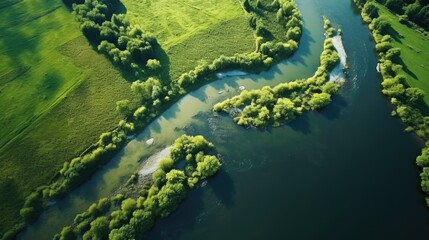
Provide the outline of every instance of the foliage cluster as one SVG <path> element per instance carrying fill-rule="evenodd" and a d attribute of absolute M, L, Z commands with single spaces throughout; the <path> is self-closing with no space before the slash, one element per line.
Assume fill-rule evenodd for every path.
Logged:
<path fill-rule="evenodd" d="M 401 56 L 401 49 L 392 46 L 392 37 L 388 34 L 391 26 L 382 14 L 379 14 L 379 9 L 371 0 L 363 5 L 362 10 L 362 16 L 364 21 L 368 23 L 376 44 L 376 48 L 380 61 L 379 66 L 380 72 L 383 78 L 382 87 L 382 93 L 389 97 L 391 102 L 395 109 L 392 113 L 392 116 L 398 116 L 407 126 L 406 131 L 413 131 L 425 141 L 429 140 L 429 116 L 424 115 L 424 110 L 426 106 L 423 100 L 424 92 L 420 89 L 408 86 L 405 76 L 399 72 L 403 68 Z M 426 147 L 422 150 L 422 154 L 417 159 L 417 166 L 422 167 L 421 180 L 421 188 L 429 196 L 429 142 L 427 142 Z M 427 195 L 426 200 L 429 206 L 429 198 Z"/>
<path fill-rule="evenodd" d="M 155 49 L 157 46 L 156 38 L 150 34 L 144 33 L 142 29 L 136 25 L 131 25 L 126 19 L 125 15 L 115 13 L 119 7 L 119 1 L 95 0 L 86 0 L 82 3 L 80 0 L 76 0 L 72 5 L 73 11 L 77 19 L 81 24 L 81 29 L 83 33 L 88 39 L 92 43 L 97 46 L 97 50 L 105 54 L 118 66 L 128 71 L 132 71 L 137 78 L 144 73 L 143 69 L 145 68 L 147 63 L 149 63 L 148 68 L 154 71 Z M 159 68 L 157 65 L 155 69 Z"/>
<path fill-rule="evenodd" d="M 76 216 L 72 225 L 64 227 L 60 233 L 56 235 L 54 239 L 139 239 L 144 238 L 144 233 L 150 229 L 158 218 L 164 218 L 171 214 L 180 204 L 186 196 L 188 190 L 192 188 L 202 179 L 212 176 L 218 171 L 221 166 L 220 162 L 216 156 L 210 154 L 214 146 L 202 136 L 193 136 L 181 135 L 175 142 L 171 148 L 169 157 L 160 161 L 158 169 L 153 173 L 149 184 L 145 185 L 137 198 L 127 198 L 123 195 L 119 194 L 110 199 L 104 198 L 93 204 L 84 212 Z M 181 161 L 187 161 L 183 170 L 178 170 L 177 163 Z"/>
<path fill-rule="evenodd" d="M 382 4 L 395 13 L 400 15 L 400 21 L 405 24 L 409 24 L 409 20 L 413 22 L 424 28 L 428 29 L 429 23 L 429 2 L 426 0 L 376 0 L 376 2 Z M 364 6 L 366 2 L 370 2 L 373 0 L 354 0 L 360 6 Z M 373 18 L 377 16 L 371 16 Z"/>
<path fill-rule="evenodd" d="M 247 126 L 261 127 L 269 124 L 274 126 L 278 126 L 285 122 L 291 121 L 298 115 L 306 111 L 319 109 L 327 105 L 331 100 L 331 95 L 336 93 L 339 89 L 341 83 L 335 82 L 327 82 L 330 72 L 339 61 L 339 57 L 332 43 L 331 38 L 327 38 L 324 43 L 324 49 L 320 58 L 320 65 L 313 77 L 303 80 L 298 80 L 291 82 L 278 84 L 277 86 L 273 87 L 266 86 L 260 89 L 254 90 L 244 90 L 237 96 L 228 99 L 213 106 L 213 111 L 219 111 L 230 112 L 233 116 L 236 123 L 240 125 Z M 334 29 L 330 27 L 329 20 L 325 18 L 325 31 L 333 35 Z"/>

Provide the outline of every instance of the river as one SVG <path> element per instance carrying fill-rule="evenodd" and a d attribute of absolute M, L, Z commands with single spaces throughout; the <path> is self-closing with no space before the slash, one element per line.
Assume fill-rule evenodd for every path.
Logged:
<path fill-rule="evenodd" d="M 214 143 L 222 157 L 223 169 L 204 186 L 190 192 L 182 205 L 168 218 L 158 221 L 149 234 L 149 239 L 389 239 L 427 239 L 429 231 L 429 215 L 419 185 L 419 172 L 414 162 L 423 144 L 415 135 L 403 132 L 404 126 L 399 119 L 390 117 L 391 107 L 385 97 L 381 95 L 380 77 L 376 70 L 377 59 L 374 50 L 374 44 L 367 28 L 362 22 L 351 1 L 329 0 L 296 0 L 306 23 L 300 48 L 292 58 L 261 74 L 226 77 L 207 85 L 185 96 L 151 124 L 86 183 L 46 211 L 37 222 L 20 235 L 20 239 L 49 239 L 65 225 L 71 223 L 75 214 L 86 210 L 91 203 L 112 193 L 142 166 L 144 159 L 169 145 L 182 133 L 201 134 Z M 223 115 L 216 117 L 209 111 L 214 103 L 238 93 L 239 85 L 251 89 L 311 76 L 316 70 L 324 39 L 322 15 L 326 15 L 334 25 L 341 26 L 349 70 L 349 74 L 339 96 L 335 97 L 330 105 L 321 111 L 306 113 L 287 126 L 267 130 L 245 129 L 236 125 L 229 116 Z M 153 137 L 155 142 L 149 146 L 144 142 Z"/>

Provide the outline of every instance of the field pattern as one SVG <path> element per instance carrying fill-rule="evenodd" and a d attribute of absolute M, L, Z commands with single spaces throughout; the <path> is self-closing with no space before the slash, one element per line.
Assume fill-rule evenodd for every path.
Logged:
<path fill-rule="evenodd" d="M 21 131 L 27 127 L 36 119 L 46 112 L 57 102 L 58 98 L 62 96 L 78 82 L 82 80 L 81 70 L 73 65 L 72 61 L 58 51 L 57 47 L 81 35 L 78 25 L 73 19 L 61 2 L 52 3 L 45 0 L 37 0 L 29 2 L 25 1 L 13 2 L 9 1 L 12 5 L 5 5 L 0 10 L 0 108 L 3 112 L 0 116 L 0 147 L 9 141 Z"/>

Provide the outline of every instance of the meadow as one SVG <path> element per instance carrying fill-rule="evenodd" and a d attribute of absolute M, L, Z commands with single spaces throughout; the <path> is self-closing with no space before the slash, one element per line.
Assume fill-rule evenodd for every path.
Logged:
<path fill-rule="evenodd" d="M 169 72 L 169 77 L 173 80 L 183 73 L 192 70 L 201 61 L 211 62 L 221 55 L 231 56 L 237 53 L 247 53 L 255 50 L 255 40 L 253 34 L 253 30 L 249 25 L 240 1 L 234 0 L 213 0 L 209 1 L 193 0 L 176 1 L 166 0 L 157 1 L 153 0 L 136 1 L 134 0 L 124 0 L 123 3 L 127 10 L 127 15 L 132 24 L 140 25 L 146 31 L 150 32 L 155 35 L 162 48 L 166 53 L 168 59 L 163 61 L 170 63 L 165 70 Z"/>
<path fill-rule="evenodd" d="M 50 109 L 60 97 L 64 95 L 78 82 L 82 80 L 81 70 L 73 65 L 72 61 L 58 51 L 57 47 L 81 35 L 80 30 L 77 23 L 70 19 L 70 15 L 60 2 L 53 4 L 49 1 L 43 0 L 37 0 L 30 3 L 25 1 L 8 1 L 11 5 L 5 5 L 0 10 L 0 106 L 2 110 L 0 117 L 0 148 L 20 133 L 24 129 Z"/>
<path fill-rule="evenodd" d="M 83 36 L 72 14 L 59 2 L 53 5 L 50 1 L 38 0 L 31 3 L 15 1 L 0 7 L 1 31 L 0 45 L 2 50 L 0 57 L 0 140 L 0 197 L 2 218 L 0 220 L 0 232 L 4 233 L 20 220 L 19 213 L 25 197 L 38 186 L 49 183 L 61 167 L 64 162 L 79 154 L 95 141 L 101 133 L 115 127 L 120 118 L 115 111 L 116 101 L 130 95 L 129 84 L 118 70 L 102 55 L 96 53 Z"/>

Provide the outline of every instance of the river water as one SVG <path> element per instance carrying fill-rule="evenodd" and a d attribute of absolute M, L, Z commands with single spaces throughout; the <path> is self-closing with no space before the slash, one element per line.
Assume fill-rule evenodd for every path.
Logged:
<path fill-rule="evenodd" d="M 399 119 L 390 117 L 391 108 L 386 98 L 381 95 L 380 77 L 376 71 L 377 62 L 371 37 L 351 1 L 329 0 L 296 0 L 305 21 L 305 30 L 300 47 L 294 57 L 278 65 L 269 71 L 256 75 L 226 77 L 192 92 L 175 104 L 132 141 L 110 162 L 96 173 L 88 182 L 54 205 L 41 216 L 39 220 L 20 235 L 20 239 L 49 239 L 65 225 L 71 223 L 75 214 L 86 210 L 91 203 L 112 193 L 143 165 L 144 159 L 169 145 L 182 133 L 201 134 L 214 143 L 222 157 L 223 169 L 204 186 L 190 192 L 182 205 L 170 217 L 158 221 L 149 235 L 150 239 L 366 239 L 427 239 L 429 231 L 429 217 L 419 185 L 418 170 L 415 166 L 414 160 L 423 144 L 412 134 L 403 132 L 404 127 Z M 213 104 L 237 93 L 239 86 L 253 89 L 311 76 L 316 70 L 324 39 L 322 15 L 326 15 L 334 25 L 341 26 L 349 70 L 349 74 L 339 96 L 335 97 L 330 105 L 321 111 L 306 113 L 285 127 L 263 130 L 245 129 L 236 125 L 228 115 L 215 116 L 209 111 Z M 149 146 L 144 142 L 153 137 L 155 142 Z"/>

